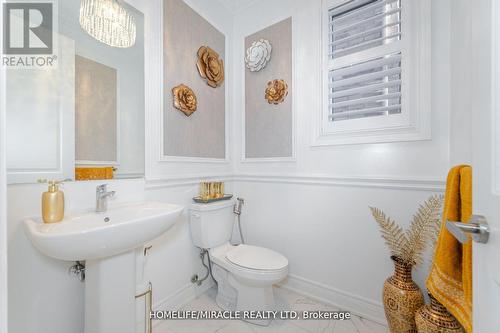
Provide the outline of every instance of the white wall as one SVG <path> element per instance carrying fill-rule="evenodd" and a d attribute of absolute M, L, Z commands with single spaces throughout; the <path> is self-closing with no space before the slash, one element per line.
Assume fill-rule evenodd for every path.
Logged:
<path fill-rule="evenodd" d="M 53 260 L 42 255 L 31 244 L 23 230 L 22 221 L 25 217 L 40 215 L 41 194 L 47 186 L 34 184 L 8 186 L 8 232 L 9 258 L 9 333 L 43 333 L 50 332 L 83 333 L 83 284 L 67 274 L 67 270 L 72 263 Z M 218 179 L 227 180 L 227 192 L 232 191 L 230 176 L 233 167 L 229 161 L 222 163 L 184 162 L 159 162 L 159 145 L 160 141 L 159 124 L 154 117 L 162 108 L 162 89 L 161 74 L 161 59 L 156 56 L 160 53 L 158 41 L 162 39 L 160 0 L 145 2 L 138 0 L 128 0 L 130 4 L 144 12 L 147 30 L 145 43 L 146 75 L 146 176 L 147 180 L 122 180 L 106 181 L 117 194 L 114 203 L 147 199 L 175 203 L 188 206 L 198 191 L 198 183 L 203 179 Z M 201 276 L 205 273 L 200 261 L 198 250 L 191 244 L 186 211 L 178 223 L 164 235 L 148 244 L 153 246 L 147 258 L 144 279 L 153 283 L 155 308 L 168 309 L 181 305 L 212 284 L 208 281 L 199 289 L 190 283 L 191 276 L 196 273 Z M 216 2 L 210 3 L 203 0 L 185 1 L 226 35 L 228 54 L 232 38 L 232 21 L 229 11 Z M 93 208 L 95 204 L 95 188 L 101 181 L 67 183 L 64 187 L 68 212 Z M 228 74 L 227 85 L 232 81 Z M 230 73 L 231 65 L 226 70 Z"/>
<path fill-rule="evenodd" d="M 450 122 L 450 0 L 432 1 L 432 87 L 432 140 L 427 141 L 321 147 L 311 147 L 313 119 L 318 114 L 320 105 L 317 92 L 321 90 L 319 77 L 321 49 L 319 39 L 320 27 L 321 1 L 293 0 L 277 0 L 270 2 L 259 1 L 236 14 L 234 36 L 234 82 L 243 82 L 243 37 L 289 16 L 293 17 L 296 80 L 294 93 L 296 125 L 296 161 L 289 163 L 245 163 L 240 161 L 243 130 L 240 117 L 242 113 L 238 112 L 233 124 L 236 183 L 236 193 L 246 199 L 243 223 L 248 242 L 273 248 L 285 254 L 289 258 L 291 278 L 285 285 L 324 299 L 378 321 L 385 321 L 381 305 L 381 290 L 384 279 L 391 274 L 392 265 L 386 248 L 368 209 L 369 205 L 378 206 L 402 224 L 407 224 L 420 203 L 433 193 L 442 191 L 449 166 Z M 234 88 L 234 110 L 243 110 L 244 98 L 242 87 L 236 84 Z M 422 287 L 427 270 L 423 268 L 415 272 L 415 278 Z"/>
<path fill-rule="evenodd" d="M 471 70 L 463 70 L 470 66 L 474 49 L 471 44 L 472 36 L 472 22 L 471 7 L 474 6 L 473 2 L 463 0 L 451 1 L 451 31 L 452 31 L 450 43 L 450 64 L 451 68 L 450 87 L 452 97 L 451 102 L 451 108 L 453 111 L 450 118 L 450 160 L 452 164 L 467 163 L 471 163 L 472 159 L 472 111 L 474 108 L 472 105 L 472 90 L 469 84 L 465 84 L 472 82 Z"/>
<path fill-rule="evenodd" d="M 8 203 L 9 209 L 8 222 L 9 266 L 9 333 L 41 333 L 52 332 L 79 333 L 83 332 L 83 300 L 84 285 L 74 277 L 68 274 L 68 268 L 74 263 L 60 261 L 46 257 L 34 248 L 24 232 L 23 218 L 40 215 L 40 207 L 41 193 L 46 190 L 46 185 L 10 185 L 8 189 Z M 144 280 L 153 282 L 155 307 L 167 309 L 177 306 L 196 296 L 197 289 L 189 281 L 194 273 L 201 275 L 205 274 L 200 262 L 198 250 L 191 243 L 188 224 L 187 211 L 184 212 L 178 223 L 164 235 L 148 244 L 153 246 L 146 260 Z M 139 180 L 116 180 L 108 182 L 111 190 L 115 190 L 117 194 L 110 205 L 126 202 L 149 200 L 173 203 L 188 206 L 198 191 L 198 180 L 170 182 L 168 186 L 159 188 L 145 188 L 145 181 Z M 94 208 L 95 203 L 95 187 L 102 182 L 96 181 L 68 183 L 64 185 L 67 213 Z M 212 285 L 205 282 L 201 290 Z M 228 190 L 231 190 L 231 184 L 227 184 Z"/>
<path fill-rule="evenodd" d="M 236 113 L 234 127 L 235 143 L 233 147 L 236 158 L 236 168 L 238 173 L 254 173 L 263 170 L 267 173 L 322 174 L 341 176 L 420 178 L 425 179 L 442 179 L 448 170 L 449 118 L 450 103 L 449 88 L 449 42 L 450 0 L 432 1 L 432 83 L 433 94 L 432 99 L 432 140 L 425 141 L 377 144 L 349 145 L 330 147 L 311 147 L 312 129 L 312 121 L 318 114 L 321 103 L 318 92 L 321 90 L 319 74 L 321 69 L 320 46 L 320 37 L 321 1 L 293 0 L 277 0 L 270 2 L 257 2 L 252 6 L 236 14 L 234 37 L 234 82 L 241 82 L 243 78 L 242 66 L 244 57 L 243 38 L 248 35 L 286 17 L 293 16 L 294 31 L 296 84 L 294 92 L 295 96 L 297 156 L 297 163 L 258 164 L 238 162 L 241 152 L 241 137 L 237 134 L 242 132 L 240 112 Z M 240 85 L 234 84 L 234 109 L 243 112 L 244 102 L 243 90 Z"/>
<path fill-rule="evenodd" d="M 7 208 L 7 195 L 6 190 L 7 186 L 6 171 L 6 145 L 5 138 L 6 121 L 5 104 L 5 73 L 4 68 L 0 66 L 0 333 L 8 333 L 7 296 L 8 285 L 7 276 L 7 218 L 6 214 Z M 0 36 L 3 36 L 3 6 L 0 6 Z"/>
<path fill-rule="evenodd" d="M 8 179 L 9 183 L 21 183 L 34 182 L 38 179 L 58 179 L 73 178 L 74 172 L 74 154 L 75 92 L 74 88 L 75 74 L 75 41 L 63 35 L 58 35 L 58 68 L 48 70 L 24 69 L 6 69 L 6 114 L 7 120 L 6 138 L 9 143 L 6 147 Z M 30 132 L 30 136 L 25 135 Z"/>
<path fill-rule="evenodd" d="M 46 185 L 10 185 L 8 189 L 8 206 L 9 282 L 9 332 L 17 333 L 24 332 L 66 332 L 70 333 L 83 332 L 83 297 L 84 285 L 75 278 L 68 274 L 68 269 L 73 263 L 60 261 L 46 257 L 34 248 L 25 234 L 22 221 L 26 216 L 40 216 L 41 198 L 41 193 L 46 190 Z M 89 209 L 95 204 L 95 187 L 98 182 L 80 182 L 64 184 L 63 189 L 65 193 L 67 212 Z M 138 200 L 143 194 L 143 181 L 112 181 L 111 186 L 118 192 L 117 201 L 125 201 Z M 29 313 L 28 320 L 25 313 Z"/>
<path fill-rule="evenodd" d="M 185 1 L 227 35 L 229 45 L 226 49 L 234 63 L 226 63 L 227 84 L 235 88 L 229 93 L 231 131 L 228 139 L 233 163 L 171 162 L 160 161 L 160 143 L 162 137 L 157 116 L 162 108 L 161 61 L 161 0 L 145 3 L 135 0 L 129 2 L 145 9 L 147 29 L 146 40 L 146 181 L 113 181 L 110 186 L 118 191 L 117 201 L 147 199 L 188 205 L 198 189 L 197 184 L 203 178 L 220 178 L 230 181 L 227 189 L 247 199 L 242 217 L 243 227 L 248 242 L 278 250 L 289 258 L 291 273 L 287 286 L 340 305 L 383 322 L 380 296 L 383 280 L 393 271 L 386 249 L 368 210 L 367 205 L 377 206 L 402 223 L 407 223 L 419 203 L 432 193 L 441 192 L 450 162 L 450 85 L 450 0 L 432 0 L 432 141 L 314 148 L 310 146 L 312 121 L 320 104 L 317 99 L 320 43 L 310 36 L 319 36 L 319 1 L 293 0 L 260 1 L 235 14 L 234 25 L 229 12 L 215 1 L 191 0 Z M 296 119 L 296 161 L 288 163 L 241 163 L 241 118 L 244 102 L 241 88 L 237 83 L 242 82 L 243 44 L 245 36 L 292 15 L 294 22 L 296 67 L 297 81 L 295 85 Z M 67 274 L 68 263 L 53 261 L 39 254 L 30 244 L 23 232 L 21 221 L 24 217 L 39 214 L 40 197 L 44 185 L 17 185 L 9 187 L 9 215 L 8 222 L 9 256 L 10 333 L 58 332 L 79 333 L 83 331 L 83 286 Z M 196 249 L 191 244 L 186 214 L 180 222 L 164 236 L 152 242 L 153 247 L 147 260 L 145 278 L 153 282 L 156 305 L 162 308 L 173 307 L 194 296 L 196 291 L 188 282 L 193 273 L 203 273 Z M 68 211 L 93 207 L 96 181 L 66 184 Z M 454 164 L 468 154 L 467 150 L 457 147 Z M 414 276 L 422 285 L 426 270 L 418 270 Z"/>

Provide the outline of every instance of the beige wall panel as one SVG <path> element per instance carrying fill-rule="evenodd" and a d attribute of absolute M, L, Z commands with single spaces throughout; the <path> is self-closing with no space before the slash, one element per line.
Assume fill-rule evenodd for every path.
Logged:
<path fill-rule="evenodd" d="M 255 41 L 261 39 L 268 39 L 272 46 L 271 60 L 267 64 L 265 68 L 258 72 L 252 72 L 247 68 L 245 72 L 245 152 L 246 158 L 292 157 L 293 145 L 292 78 L 292 18 L 288 18 L 245 38 L 245 50 Z M 265 98 L 265 92 L 268 82 L 275 79 L 284 79 L 287 83 L 289 92 L 284 102 L 278 105 L 269 104 Z"/>
<path fill-rule="evenodd" d="M 117 70 L 94 61 L 77 55 L 75 59 L 76 85 L 76 98 L 75 102 L 76 114 L 76 148 L 75 152 L 77 161 L 113 162 L 117 162 Z"/>
<path fill-rule="evenodd" d="M 200 76 L 197 70 L 197 52 L 200 46 L 208 46 L 219 53 L 220 57 L 225 61 L 225 36 L 181 0 L 164 0 L 164 88 L 164 155 L 171 156 L 210 158 L 225 158 L 225 83 L 217 88 L 211 88 Z M 197 111 L 189 117 L 185 116 L 182 112 L 174 108 L 171 89 L 180 84 L 188 85 L 195 93 L 198 101 Z"/>

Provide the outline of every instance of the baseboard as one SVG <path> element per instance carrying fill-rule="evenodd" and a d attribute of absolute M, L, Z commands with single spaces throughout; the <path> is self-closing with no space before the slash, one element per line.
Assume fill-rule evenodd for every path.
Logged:
<path fill-rule="evenodd" d="M 287 279 L 280 283 L 280 287 L 301 294 L 310 298 L 339 308 L 343 310 L 350 311 L 351 313 L 376 322 L 385 325 L 387 325 L 382 303 L 378 302 L 350 293 L 301 277 L 293 275 L 289 275 Z"/>
<path fill-rule="evenodd" d="M 351 312 L 351 313 L 387 326 L 387 324 L 382 304 L 378 302 L 350 293 L 304 278 L 294 275 L 289 275 L 288 278 L 279 284 L 280 287 L 308 297 L 326 304 Z M 173 293 L 159 301 L 154 303 L 153 310 L 166 310 L 173 311 L 181 308 L 209 289 L 214 286 L 214 282 L 209 279 L 200 286 L 197 286 L 190 283 L 183 286 Z M 153 326 L 159 325 L 162 321 L 153 321 Z"/>
<path fill-rule="evenodd" d="M 173 311 L 178 310 L 214 286 L 214 282 L 210 279 L 208 279 L 200 286 L 190 283 L 189 283 L 180 288 L 176 291 L 163 299 L 158 301 L 153 304 L 153 310 L 158 311 Z M 154 320 L 153 323 L 153 327 L 161 323 L 161 320 Z"/>

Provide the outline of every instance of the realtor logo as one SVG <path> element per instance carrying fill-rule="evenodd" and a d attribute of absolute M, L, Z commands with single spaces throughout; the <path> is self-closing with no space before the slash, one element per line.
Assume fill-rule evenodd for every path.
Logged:
<path fill-rule="evenodd" d="M 27 68 L 53 67 L 57 58 L 54 53 L 55 17 L 54 11 L 55 7 L 54 1 L 48 0 L 41 2 L 29 1 L 21 1 L 10 1 L 3 4 L 3 46 L 2 65 L 10 67 Z"/>

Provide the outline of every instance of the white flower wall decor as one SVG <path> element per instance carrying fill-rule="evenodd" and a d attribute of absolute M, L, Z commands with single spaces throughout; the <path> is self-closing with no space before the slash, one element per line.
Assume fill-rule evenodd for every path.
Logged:
<path fill-rule="evenodd" d="M 262 70 L 267 64 L 270 60 L 271 57 L 272 47 L 269 41 L 265 39 L 261 39 L 257 41 L 254 41 L 251 45 L 246 51 L 246 55 L 245 60 L 246 66 L 250 71 L 255 72 Z"/>

